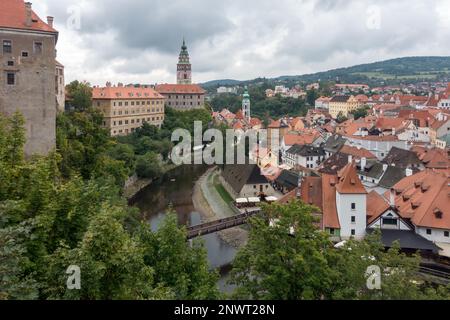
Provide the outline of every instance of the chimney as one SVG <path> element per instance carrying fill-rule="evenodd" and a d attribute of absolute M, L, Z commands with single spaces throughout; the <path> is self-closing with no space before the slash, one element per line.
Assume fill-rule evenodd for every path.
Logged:
<path fill-rule="evenodd" d="M 52 29 L 53 27 L 54 17 L 50 16 L 47 16 L 47 23 Z"/>
<path fill-rule="evenodd" d="M 396 207 L 395 204 L 395 190 L 393 189 L 391 189 L 390 194 L 390 204 L 391 208 L 395 208 Z"/>
<path fill-rule="evenodd" d="M 349 155 L 348 158 L 348 163 L 352 163 L 353 162 L 353 158 L 352 155 Z"/>
<path fill-rule="evenodd" d="M 362 159 L 361 157 L 361 171 L 365 171 L 365 168 L 367 164 L 367 158 L 363 157 Z"/>
<path fill-rule="evenodd" d="M 411 177 L 413 174 L 413 170 L 409 168 L 407 168 L 406 171 L 406 177 Z"/>
<path fill-rule="evenodd" d="M 27 2 L 25 3 L 26 17 L 25 24 L 27 27 L 31 27 L 32 25 L 32 4 L 31 2 Z"/>
<path fill-rule="evenodd" d="M 383 164 L 383 172 L 386 172 L 388 168 L 388 165 L 387 164 Z"/>

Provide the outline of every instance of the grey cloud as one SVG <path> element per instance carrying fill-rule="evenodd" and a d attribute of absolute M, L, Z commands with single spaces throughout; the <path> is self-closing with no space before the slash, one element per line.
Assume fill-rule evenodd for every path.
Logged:
<path fill-rule="evenodd" d="M 87 59 L 83 64 L 86 73 L 107 70 L 120 77 L 141 77 L 143 82 L 157 82 L 161 79 L 146 79 L 152 70 L 163 70 L 175 78 L 175 66 L 182 38 L 186 36 L 194 70 L 194 77 L 200 81 L 210 80 L 210 77 L 247 79 L 259 76 L 271 76 L 283 74 L 294 74 L 350 65 L 356 62 L 370 62 L 403 55 L 427 54 L 432 55 L 450 51 L 450 44 L 445 40 L 450 34 L 450 30 L 440 28 L 440 21 L 435 8 L 439 0 L 233 0 L 225 1 L 207 0 L 87 0 L 43 0 L 63 33 L 68 6 L 80 4 L 82 28 L 76 35 L 82 44 Z M 367 9 L 374 5 L 381 9 L 381 30 L 369 30 L 366 25 L 368 17 Z M 63 54 L 65 49 L 60 47 L 58 51 Z"/>

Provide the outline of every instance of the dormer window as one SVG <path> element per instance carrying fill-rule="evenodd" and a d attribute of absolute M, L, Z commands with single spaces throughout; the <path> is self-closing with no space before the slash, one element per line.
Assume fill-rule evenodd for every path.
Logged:
<path fill-rule="evenodd" d="M 436 208 L 434 211 L 435 217 L 438 219 L 442 219 L 443 217 L 443 213 L 440 209 Z"/>

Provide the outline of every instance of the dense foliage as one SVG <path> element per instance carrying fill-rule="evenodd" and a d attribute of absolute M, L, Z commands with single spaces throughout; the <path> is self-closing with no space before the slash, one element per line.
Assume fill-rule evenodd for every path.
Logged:
<path fill-rule="evenodd" d="M 251 99 L 251 112 L 252 116 L 262 119 L 273 118 L 279 118 L 286 115 L 293 116 L 305 116 L 308 110 L 308 108 L 304 99 L 287 98 L 279 96 L 268 98 L 266 97 L 265 90 L 269 87 L 266 85 L 260 85 L 258 86 L 253 86 L 249 88 L 249 92 Z M 220 111 L 224 108 L 228 108 L 232 112 L 236 112 L 242 108 L 242 97 L 240 96 L 229 94 L 221 94 L 214 97 L 211 102 L 211 105 L 214 111 Z"/>
<path fill-rule="evenodd" d="M 317 222 L 312 214 L 317 209 L 299 202 L 293 202 L 288 205 L 277 204 L 265 207 L 266 218 L 252 218 L 249 242 L 238 254 L 233 265 L 232 282 L 238 286 L 236 298 L 249 299 L 300 300 L 309 299 L 450 299 L 450 288 L 433 287 L 425 283 L 418 273 L 420 261 L 418 256 L 409 257 L 400 253 L 398 246 L 386 251 L 381 243 L 379 233 L 369 236 L 363 241 L 349 241 L 340 249 L 335 248 L 326 234 L 318 230 L 314 223 Z M 381 268 L 381 290 L 368 290 L 366 271 L 372 264 Z M 266 219 L 276 221 L 275 226 L 269 226 Z M 294 233 L 290 232 L 293 226 Z"/>
<path fill-rule="evenodd" d="M 92 128 L 94 114 L 85 115 L 73 114 L 63 119 L 64 128 L 59 131 L 58 143 L 65 146 L 64 153 L 24 160 L 23 153 L 24 133 L 22 115 L 16 114 L 10 119 L 0 118 L 0 216 L 0 299 L 213 299 L 218 298 L 217 273 L 209 271 L 205 248 L 199 242 L 190 247 L 186 240 L 186 229 L 177 227 L 177 218 L 170 214 L 157 233 L 152 232 L 149 225 L 139 222 L 136 210 L 129 207 L 124 199 L 119 196 L 119 188 L 112 174 L 101 174 L 102 170 L 96 167 L 105 165 L 102 159 L 109 143 L 98 129 Z M 66 285 L 68 277 L 65 270 L 72 265 L 80 266 L 81 270 L 81 290 L 69 290 Z M 125 146 L 122 150 L 112 148 L 108 152 L 117 154 L 121 164 L 127 164 L 129 151 Z M 75 134 L 76 129 L 80 129 L 80 135 Z M 96 155 L 94 146 L 99 148 Z"/>

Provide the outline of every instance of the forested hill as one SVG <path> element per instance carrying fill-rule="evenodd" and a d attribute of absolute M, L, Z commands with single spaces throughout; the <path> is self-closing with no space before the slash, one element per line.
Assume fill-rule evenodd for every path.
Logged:
<path fill-rule="evenodd" d="M 372 85 L 408 83 L 420 81 L 449 81 L 450 77 L 450 57 L 406 57 L 401 58 L 337 69 L 311 74 L 295 76 L 282 76 L 277 78 L 267 79 L 260 78 L 253 80 L 238 82 L 227 80 L 217 80 L 208 82 L 202 85 L 206 87 L 235 84 L 252 84 L 264 81 L 279 83 L 300 83 L 298 82 L 310 83 L 318 81 L 333 81 L 350 82 L 348 83 L 363 82 Z"/>

